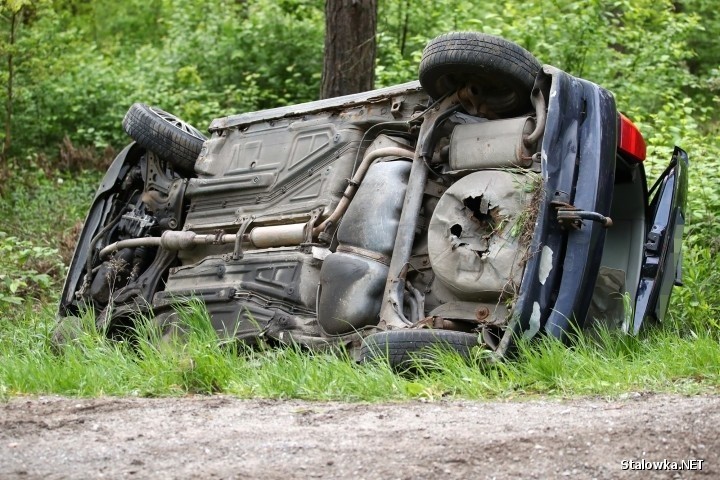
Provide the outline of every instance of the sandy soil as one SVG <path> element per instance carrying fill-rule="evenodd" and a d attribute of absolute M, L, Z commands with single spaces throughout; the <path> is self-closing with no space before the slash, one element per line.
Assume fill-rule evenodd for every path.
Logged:
<path fill-rule="evenodd" d="M 653 471 L 653 478 L 720 478 L 720 396 L 689 397 L 634 394 L 620 400 L 537 400 L 522 402 L 447 402 L 388 404 L 354 404 L 289 401 L 240 400 L 223 396 L 170 399 L 109 398 L 81 400 L 54 397 L 16 398 L 0 406 L 0 479 L 124 478 L 350 478 L 354 479 L 493 478 L 590 478 L 604 479 L 647 476 L 647 472 L 623 470 L 622 460 L 641 462 L 704 460 L 701 471 Z"/>

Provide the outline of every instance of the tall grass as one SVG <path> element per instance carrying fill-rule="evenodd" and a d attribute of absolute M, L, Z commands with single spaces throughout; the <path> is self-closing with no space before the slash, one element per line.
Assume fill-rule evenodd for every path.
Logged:
<path fill-rule="evenodd" d="M 86 316 L 76 338 L 58 351 L 50 342 L 53 321 L 49 311 L 39 315 L 29 311 L 22 321 L 2 324 L 0 328 L 0 398 L 21 394 L 57 394 L 81 396 L 118 395 L 159 396 L 224 393 L 246 398 L 296 398 L 314 400 L 372 401 L 451 398 L 483 399 L 525 397 L 529 395 L 616 395 L 630 391 L 653 391 L 686 393 L 717 392 L 720 385 L 720 344 L 716 335 L 709 330 L 700 331 L 693 336 L 682 336 L 668 328 L 654 330 L 642 337 L 629 337 L 616 332 L 602 331 L 593 338 L 580 336 L 571 349 L 550 338 L 535 344 L 521 343 L 518 360 L 491 364 L 480 351 L 468 361 L 452 353 L 440 350 L 418 362 L 413 375 L 398 375 L 383 363 L 357 364 L 344 352 L 312 354 L 297 347 L 251 349 L 234 343 L 220 342 L 202 305 L 195 303 L 181 308 L 178 312 L 187 333 L 181 338 L 162 339 L 160 330 L 150 319 L 140 318 L 132 343 L 110 340 L 93 326 L 94 318 Z"/>
<path fill-rule="evenodd" d="M 39 315 L 30 311 L 21 321 L 0 324 L 0 396 L 47 393 L 83 396 L 112 395 L 134 395 L 145 396 L 224 393 L 253 397 L 364 400 L 404 398 L 406 380 L 396 375 L 387 367 L 355 365 L 344 353 L 312 355 L 296 347 L 277 349 L 251 349 L 234 343 L 220 342 L 216 333 L 211 327 L 204 307 L 196 303 L 180 308 L 179 312 L 186 334 L 181 338 L 162 339 L 160 329 L 148 318 L 139 318 L 132 342 L 111 340 L 94 328 L 94 319 L 89 315 L 84 317 L 75 338 L 58 350 L 51 342 L 53 323 L 51 312 L 46 311 Z"/>

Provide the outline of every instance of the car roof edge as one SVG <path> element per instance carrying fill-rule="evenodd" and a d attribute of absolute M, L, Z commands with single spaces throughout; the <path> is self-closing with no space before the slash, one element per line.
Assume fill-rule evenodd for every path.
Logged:
<path fill-rule="evenodd" d="M 234 115 L 213 120 L 209 128 L 210 132 L 241 126 L 258 122 L 302 115 L 333 109 L 350 107 L 382 100 L 390 96 L 414 92 L 422 90 L 418 81 L 414 81 L 375 90 L 299 104 Z"/>

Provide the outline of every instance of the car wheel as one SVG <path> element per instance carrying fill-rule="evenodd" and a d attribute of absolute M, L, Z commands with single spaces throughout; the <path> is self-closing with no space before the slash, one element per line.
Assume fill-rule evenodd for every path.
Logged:
<path fill-rule="evenodd" d="M 433 350 L 437 348 L 455 351 L 463 358 L 468 358 L 472 348 L 478 346 L 479 335 L 475 334 L 448 330 L 426 329 L 402 329 L 400 330 L 392 330 L 373 334 L 365 338 L 361 350 L 360 357 L 362 362 L 370 362 L 380 360 L 387 360 L 392 368 L 399 370 L 407 370 L 412 369 L 418 360 L 431 358 Z"/>
<path fill-rule="evenodd" d="M 206 138 L 200 131 L 173 115 L 158 108 L 140 103 L 135 103 L 130 108 L 124 118 L 122 124 L 125 132 L 141 146 L 153 152 L 163 159 L 168 160 L 175 170 L 180 173 L 191 175 L 194 171 L 195 162 L 199 155 Z"/>
<path fill-rule="evenodd" d="M 422 86 L 429 95 L 436 99 L 470 83 L 479 88 L 488 108 L 497 115 L 506 117 L 517 116 L 531 109 L 530 95 L 536 75 L 542 66 L 533 55 L 518 45 L 495 36 L 473 32 L 460 33 L 455 32 L 442 35 L 430 41 L 424 49 L 419 69 L 419 79 Z"/>
<path fill-rule="evenodd" d="M 82 321 L 79 317 L 72 316 L 58 318 L 56 325 L 54 326 L 50 340 L 50 344 L 54 351 L 57 352 L 61 351 L 63 347 L 77 340 L 82 335 L 83 329 Z"/>

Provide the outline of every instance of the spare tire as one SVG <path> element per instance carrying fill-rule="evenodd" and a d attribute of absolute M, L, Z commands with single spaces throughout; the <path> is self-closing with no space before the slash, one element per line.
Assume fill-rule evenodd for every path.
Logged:
<path fill-rule="evenodd" d="M 431 97 L 437 99 L 470 83 L 480 87 L 484 102 L 491 111 L 502 117 L 510 117 L 519 115 L 531 109 L 530 94 L 534 84 L 535 77 L 542 66 L 533 55 L 518 45 L 496 36 L 474 32 L 454 32 L 442 35 L 430 41 L 424 49 L 419 69 L 419 79 L 422 86 Z"/>
<path fill-rule="evenodd" d="M 382 361 L 387 360 L 391 367 L 398 371 L 413 370 L 418 362 L 432 357 L 433 349 L 444 349 L 456 352 L 463 358 L 469 358 L 471 349 L 479 345 L 479 335 L 475 334 L 455 331 L 434 329 L 398 329 L 378 333 L 370 335 L 364 339 L 360 354 L 360 358 L 362 362 Z"/>
<path fill-rule="evenodd" d="M 130 108 L 124 118 L 122 123 L 124 131 L 141 146 L 155 153 L 161 158 L 170 162 L 174 169 L 180 173 L 190 175 L 194 174 L 194 165 L 201 151 L 206 138 L 200 131 L 173 115 L 158 108 L 140 103 L 135 103 Z"/>

